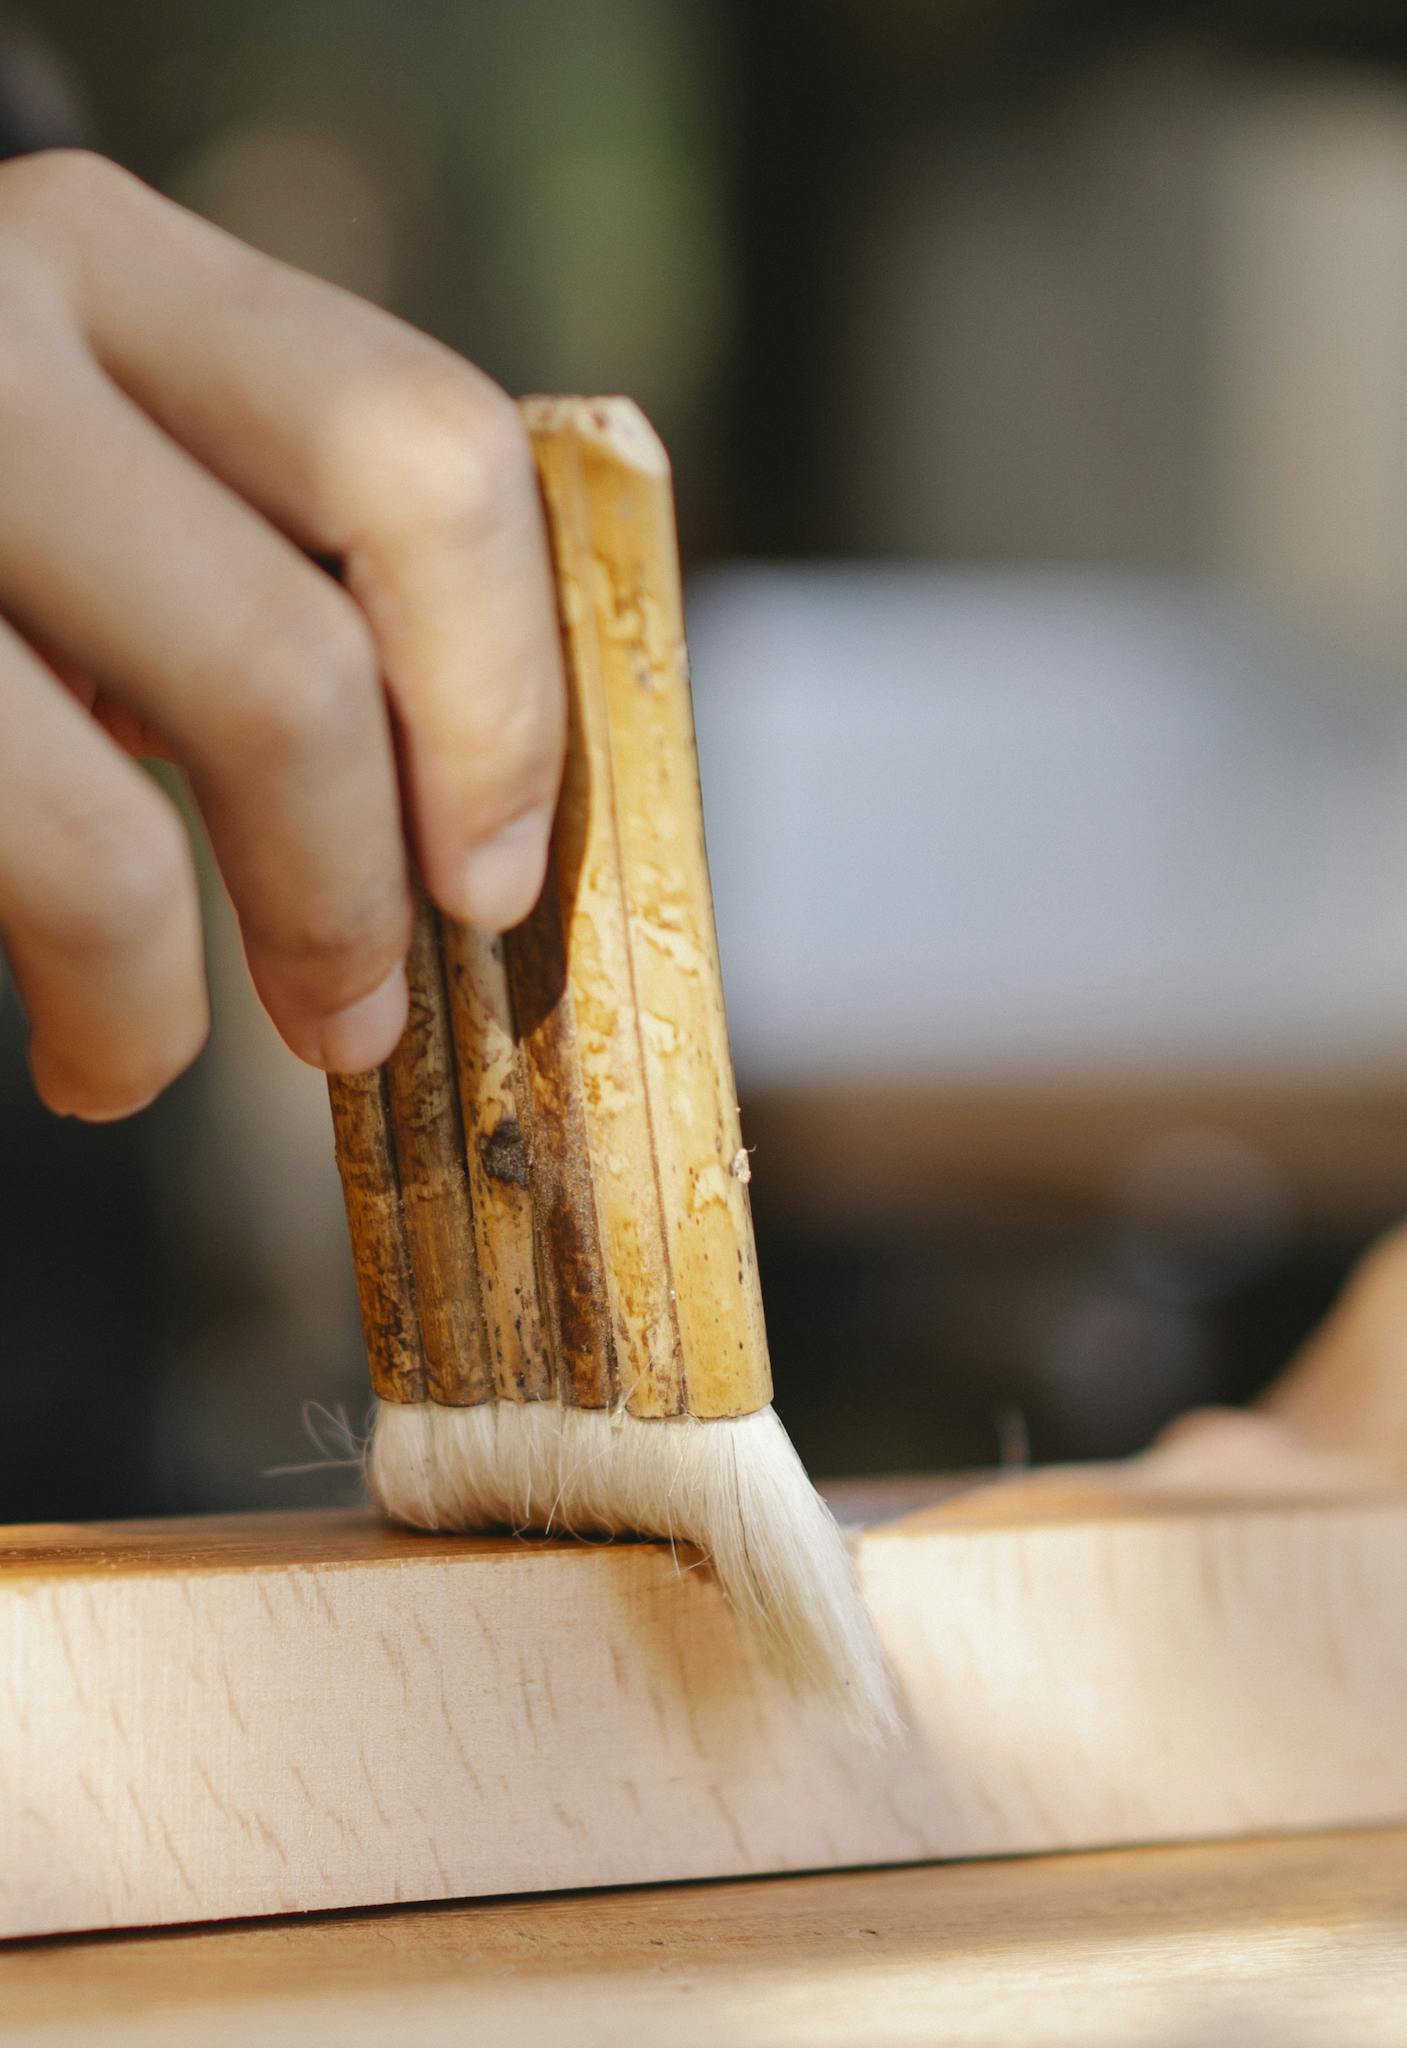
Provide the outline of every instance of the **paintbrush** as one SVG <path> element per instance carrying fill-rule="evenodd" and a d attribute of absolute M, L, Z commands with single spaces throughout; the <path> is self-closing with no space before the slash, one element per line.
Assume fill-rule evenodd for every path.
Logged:
<path fill-rule="evenodd" d="M 537 400 L 524 403 L 551 539 L 569 695 L 568 756 L 547 883 L 535 913 L 505 939 L 489 938 L 418 904 L 407 1031 L 385 1069 L 331 1082 L 334 1122 L 377 1410 L 367 1461 L 373 1495 L 391 1518 L 429 1528 L 542 1530 L 661 1537 L 698 1546 L 737 1612 L 804 1686 L 843 1698 L 860 1718 L 886 1719 L 889 1685 L 857 1592 L 847 1546 L 776 1419 L 718 958 L 703 832 L 668 458 L 650 426 L 628 401 Z"/>

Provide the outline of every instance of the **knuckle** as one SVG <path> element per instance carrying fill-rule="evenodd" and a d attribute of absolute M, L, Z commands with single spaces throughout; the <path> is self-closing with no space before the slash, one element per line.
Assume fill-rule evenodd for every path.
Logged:
<path fill-rule="evenodd" d="M 71 881 L 52 921 L 49 939 L 63 951 L 82 954 L 123 952 L 142 946 L 178 914 L 190 874 L 190 855 L 183 831 L 175 816 L 153 803 L 152 808 L 93 805 L 61 822 L 63 869 Z"/>
<path fill-rule="evenodd" d="M 560 675 L 543 676 L 530 685 L 518 671 L 502 675 L 462 709 L 465 761 L 480 807 L 507 814 L 534 803 L 550 803 L 558 792 L 565 742 L 566 703 Z"/>
<path fill-rule="evenodd" d="M 229 714 L 235 731 L 229 737 L 243 764 L 278 766 L 292 759 L 328 764 L 344 757 L 365 731 L 366 714 L 379 689 L 379 663 L 370 629 L 352 603 L 338 601 L 313 616 L 306 610 L 275 625 L 266 623 L 256 642 L 239 651 Z"/>
<path fill-rule="evenodd" d="M 396 960 L 403 958 L 410 943 L 412 911 L 403 876 L 396 874 L 377 884 L 370 884 L 355 898 L 336 904 L 304 904 L 272 950 L 282 971 L 297 982 L 300 994 L 317 1006 L 341 1007 L 377 986 Z"/>
<path fill-rule="evenodd" d="M 395 896 L 371 893 L 341 918 L 312 918 L 306 921 L 301 937 L 303 957 L 328 979 L 382 977 L 386 965 L 404 953 L 410 941 L 410 908 L 399 891 Z"/>
<path fill-rule="evenodd" d="M 137 944 L 163 927 L 176 913 L 187 876 L 187 864 L 175 832 L 146 827 L 124 836 L 120 857 L 110 861 L 97 896 L 103 910 L 103 932 L 108 945 L 123 948 Z"/>
<path fill-rule="evenodd" d="M 516 406 L 504 391 L 469 366 L 437 355 L 402 374 L 396 399 L 393 437 L 401 500 L 413 519 L 466 530 L 472 535 L 495 523 L 521 492 L 534 487 L 531 443 Z"/>
<path fill-rule="evenodd" d="M 54 148 L 15 158 L 0 169 L 0 205 L 23 215 L 36 210 L 46 214 L 57 213 L 80 220 L 90 219 L 94 209 L 104 209 L 123 197 L 138 182 L 111 160 L 94 151 L 76 148 Z"/>
<path fill-rule="evenodd" d="M 556 794 L 560 765 L 560 751 L 555 726 L 539 708 L 518 697 L 504 705 L 488 730 L 483 757 L 489 765 L 481 800 L 482 808 L 508 816 L 532 804 L 549 803 Z"/>
<path fill-rule="evenodd" d="M 34 412 L 38 379 L 52 379 L 57 365 L 79 345 L 79 331 L 73 308 L 73 263 L 64 236 L 55 233 L 38 212 L 19 203 L 6 178 L 28 160 L 0 165 L 0 399 L 9 413 L 25 418 Z"/>
<path fill-rule="evenodd" d="M 80 245 L 86 234 L 103 234 L 117 204 L 126 203 L 127 193 L 144 191 L 137 180 L 107 159 L 83 150 L 49 150 L 0 163 L 0 399 L 23 393 L 27 377 L 31 409 L 36 373 L 51 376 L 56 350 L 79 343 Z M 37 362 L 36 343 L 44 354 Z"/>

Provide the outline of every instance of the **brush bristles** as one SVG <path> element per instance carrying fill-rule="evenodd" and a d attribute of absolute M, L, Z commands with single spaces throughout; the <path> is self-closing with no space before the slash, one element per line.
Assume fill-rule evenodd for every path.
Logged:
<path fill-rule="evenodd" d="M 859 1592 L 847 1541 L 813 1486 L 771 1407 L 738 1419 L 643 1421 L 621 1411 L 588 1410 L 547 1402 L 492 1402 L 468 1407 L 380 1403 L 368 1456 L 368 1477 L 378 1503 L 391 1518 L 429 1529 L 510 1529 L 590 1535 L 647 1535 L 694 1545 L 711 1560 L 724 1594 L 778 1664 L 804 1688 L 842 1702 L 856 1719 L 881 1728 L 894 1719 L 891 1683 Z"/>

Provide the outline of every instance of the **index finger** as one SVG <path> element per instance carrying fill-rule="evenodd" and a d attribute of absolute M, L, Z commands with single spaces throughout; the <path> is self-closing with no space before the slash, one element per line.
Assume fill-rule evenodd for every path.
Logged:
<path fill-rule="evenodd" d="M 347 293 L 262 256 L 99 159 L 67 154 L 30 160 L 31 212 L 72 247 L 78 309 L 95 354 L 117 383 L 190 452 L 308 550 L 335 557 L 371 624 L 400 726 L 412 832 L 427 889 L 447 912 L 492 930 L 526 916 L 541 887 L 564 747 L 564 689 L 547 543 L 530 446 L 513 404 L 489 379 L 437 343 Z"/>

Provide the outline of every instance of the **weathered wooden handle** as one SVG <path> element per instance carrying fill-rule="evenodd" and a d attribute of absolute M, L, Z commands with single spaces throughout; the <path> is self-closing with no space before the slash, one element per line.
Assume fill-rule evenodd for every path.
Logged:
<path fill-rule="evenodd" d="M 425 1366 L 384 1068 L 360 1075 L 328 1077 L 337 1160 L 343 1188 L 364 1337 L 374 1392 L 383 1400 L 414 1403 L 427 1399 Z"/>
<path fill-rule="evenodd" d="M 569 692 L 569 752 L 548 885 L 530 920 L 500 944 L 422 913 L 412 964 L 412 1023 L 379 1091 L 363 1079 L 332 1084 L 333 1106 L 374 1386 L 384 1400 L 550 1399 L 647 1417 L 744 1415 L 768 1404 L 771 1386 L 704 844 L 669 472 L 664 450 L 636 408 L 624 400 L 535 399 L 525 403 L 551 535 Z M 411 1273 L 419 1336 L 418 1372 L 409 1369 L 391 1310 L 402 1268 Z M 363 1131 L 378 1104 L 385 1123 L 374 1146 Z M 395 1181 L 370 1197 L 378 1160 Z"/>
<path fill-rule="evenodd" d="M 386 1067 L 367 1075 L 328 1077 L 335 1143 L 343 1185 L 365 1339 L 374 1391 L 384 1400 L 465 1405 L 486 1399 L 494 1392 L 471 1227 L 467 1168 L 438 919 L 425 897 L 418 894 L 412 943 L 407 962 L 410 1002 L 407 1027 Z"/>

